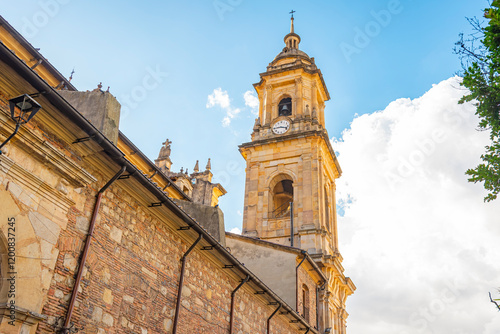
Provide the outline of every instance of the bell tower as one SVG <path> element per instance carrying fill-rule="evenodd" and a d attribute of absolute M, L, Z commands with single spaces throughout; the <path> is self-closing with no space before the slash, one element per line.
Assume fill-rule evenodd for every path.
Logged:
<path fill-rule="evenodd" d="M 314 59 L 298 48 L 302 39 L 294 31 L 294 19 L 292 13 L 290 33 L 284 37 L 285 47 L 267 67 L 266 71 L 260 74 L 260 81 L 254 85 L 259 101 L 259 116 L 255 121 L 250 141 L 239 146 L 240 152 L 246 161 L 246 178 L 243 223 L 243 235 L 303 249 L 309 252 L 330 280 L 326 290 L 323 294 L 323 313 L 321 328 L 336 329 L 331 333 L 344 333 L 347 314 L 345 310 L 345 300 L 355 289 L 354 283 L 343 275 L 342 260 L 338 247 L 335 190 L 335 181 L 342 172 L 330 142 L 325 125 L 325 101 L 331 99 L 320 69 L 316 65 Z"/>

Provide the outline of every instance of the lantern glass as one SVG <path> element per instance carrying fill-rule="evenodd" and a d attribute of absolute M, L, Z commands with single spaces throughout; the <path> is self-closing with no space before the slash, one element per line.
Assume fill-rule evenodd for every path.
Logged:
<path fill-rule="evenodd" d="M 9 100 L 10 109 L 11 113 L 11 118 L 18 124 L 24 124 L 30 121 L 30 120 L 42 107 L 32 98 L 28 94 L 24 94 Z"/>

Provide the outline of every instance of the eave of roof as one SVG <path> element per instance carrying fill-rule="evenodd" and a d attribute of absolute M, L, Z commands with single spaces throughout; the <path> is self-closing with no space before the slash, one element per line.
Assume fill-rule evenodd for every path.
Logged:
<path fill-rule="evenodd" d="M 35 48 L 16 30 L 0 15 L 0 25 L 27 51 L 32 55 L 34 59 L 38 60 L 42 60 L 41 66 L 45 67 L 59 82 L 64 82 L 64 87 L 69 90 L 76 91 L 77 89 L 71 84 L 69 80 L 64 77 L 39 51 Z"/>

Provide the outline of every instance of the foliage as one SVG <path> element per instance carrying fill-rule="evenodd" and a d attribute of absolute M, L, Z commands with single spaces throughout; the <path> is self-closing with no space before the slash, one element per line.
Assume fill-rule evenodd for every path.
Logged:
<path fill-rule="evenodd" d="M 494 0 L 486 10 L 484 16 L 488 22 L 486 26 L 476 19 L 468 19 L 473 28 L 473 32 L 466 38 L 461 34 L 460 39 L 456 44 L 455 52 L 461 59 L 464 72 L 462 85 L 469 89 L 469 94 L 462 97 L 459 103 L 473 101 L 477 106 L 476 114 L 480 117 L 479 130 L 489 131 L 491 143 L 486 148 L 486 152 L 481 155 L 482 163 L 473 169 L 467 170 L 466 174 L 470 176 L 469 182 L 484 182 L 484 188 L 489 192 L 484 200 L 489 201 L 496 199 L 500 191 L 500 68 L 500 0 Z"/>

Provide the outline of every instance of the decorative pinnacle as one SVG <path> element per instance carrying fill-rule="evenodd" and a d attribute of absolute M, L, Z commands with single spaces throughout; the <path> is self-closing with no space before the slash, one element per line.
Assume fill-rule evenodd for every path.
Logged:
<path fill-rule="evenodd" d="M 293 10 L 292 9 L 290 13 L 291 15 L 291 24 L 290 33 L 294 33 L 294 18 L 293 14 L 296 12 Z"/>
<path fill-rule="evenodd" d="M 199 172 L 199 160 L 197 160 L 194 168 L 194 172 L 197 173 Z"/>
<path fill-rule="evenodd" d="M 206 170 L 211 170 L 211 161 L 209 157 L 206 167 Z"/>

